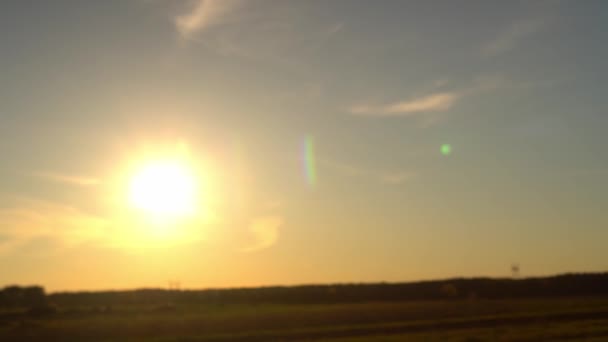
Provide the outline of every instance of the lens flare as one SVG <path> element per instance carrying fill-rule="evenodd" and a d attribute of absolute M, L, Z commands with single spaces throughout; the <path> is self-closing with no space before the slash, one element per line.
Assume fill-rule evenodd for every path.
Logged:
<path fill-rule="evenodd" d="M 447 156 L 451 154 L 452 150 L 452 146 L 449 144 L 442 144 L 440 150 L 442 155 Z"/>

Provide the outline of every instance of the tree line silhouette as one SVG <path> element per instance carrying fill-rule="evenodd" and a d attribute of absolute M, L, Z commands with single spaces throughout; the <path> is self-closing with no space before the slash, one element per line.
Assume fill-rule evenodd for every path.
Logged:
<path fill-rule="evenodd" d="M 34 307 L 46 303 L 46 295 L 43 287 L 39 286 L 30 286 L 26 287 L 14 286 L 8 286 L 0 291 L 0 307 L 9 308 Z"/>
<path fill-rule="evenodd" d="M 484 298 L 489 299 L 512 298 L 549 297 L 608 295 L 608 273 L 598 273 L 596 274 L 571 274 L 549 277 L 518 279 L 502 279 L 484 278 L 456 279 L 402 283 L 306 285 L 300 286 L 280 286 L 248 288 L 189 290 L 144 289 L 128 291 L 85 292 L 69 293 L 55 293 L 50 296 L 53 302 L 74 305 L 81 303 L 100 305 L 116 303 L 135 304 L 149 304 L 167 302 L 179 303 L 228 304 L 283 303 L 287 304 L 314 303 L 336 303 L 378 301 L 459 299 Z"/>
<path fill-rule="evenodd" d="M 517 279 L 473 278 L 460 278 L 444 280 L 403 283 L 341 284 L 261 287 L 251 288 L 188 290 L 146 289 L 117 291 L 77 292 L 63 292 L 46 295 L 43 288 L 39 286 L 26 287 L 10 286 L 0 291 L 0 308 L 41 308 L 48 307 L 48 303 L 59 306 L 100 306 L 123 305 L 156 305 L 164 303 L 183 304 L 295 304 L 315 303 L 319 304 L 382 301 L 475 299 L 493 299 L 586 296 L 599 296 L 608 295 L 608 273 L 590 273 L 586 274 L 570 274 L 548 277 Z"/>

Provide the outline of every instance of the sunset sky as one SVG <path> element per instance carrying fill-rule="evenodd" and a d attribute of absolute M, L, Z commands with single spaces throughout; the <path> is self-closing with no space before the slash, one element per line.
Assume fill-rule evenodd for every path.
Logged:
<path fill-rule="evenodd" d="M 608 91 L 608 1 L 388 1 L 181 0 L 13 1 L 0 3 L 0 284 L 41 284 L 49 290 L 106 289 L 167 286 L 170 280 L 191 288 L 339 282 L 405 281 L 463 276 L 509 276 L 512 263 L 520 263 L 522 276 L 608 270 Z M 178 196 L 146 192 L 160 183 L 170 192 L 181 186 Z M 160 172 L 178 181 L 165 184 Z"/>

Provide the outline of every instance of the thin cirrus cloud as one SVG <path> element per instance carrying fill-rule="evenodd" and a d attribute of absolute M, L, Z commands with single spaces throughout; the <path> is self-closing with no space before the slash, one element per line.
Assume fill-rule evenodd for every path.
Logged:
<path fill-rule="evenodd" d="M 10 207 L 0 208 L 0 253 L 9 252 L 38 239 L 48 239 L 57 242 L 59 246 L 71 247 L 85 244 L 92 247 L 140 249 L 139 248 L 174 246 L 179 244 L 203 241 L 205 237 L 203 227 L 208 227 L 212 219 L 193 220 L 188 224 L 180 225 L 177 234 L 161 239 L 156 239 L 149 229 L 148 223 L 135 217 L 108 214 L 102 215 L 90 213 L 71 204 L 30 198 L 15 199 L 14 205 Z M 273 236 L 264 236 L 269 233 L 262 227 L 260 231 L 260 243 L 268 243 Z"/>
<path fill-rule="evenodd" d="M 237 8 L 243 3 L 239 0 L 196 0 L 192 5 L 187 13 L 178 16 L 173 19 L 177 30 L 184 38 L 188 38 L 209 28 L 222 22 L 226 16 Z"/>
<path fill-rule="evenodd" d="M 74 175 L 70 175 L 59 173 L 53 172 L 39 171 L 33 173 L 33 176 L 50 181 L 54 182 L 67 184 L 79 186 L 92 186 L 97 185 L 102 182 L 99 179 L 92 177 Z"/>
<path fill-rule="evenodd" d="M 417 175 L 412 171 L 396 170 L 391 171 L 371 169 L 359 166 L 348 164 L 343 162 L 330 159 L 320 159 L 319 163 L 343 175 L 351 177 L 361 177 L 380 182 L 380 183 L 390 185 L 401 185 L 406 183 Z"/>
<path fill-rule="evenodd" d="M 253 242 L 248 246 L 242 249 L 243 252 L 253 252 L 267 248 L 275 244 L 279 237 L 279 229 L 283 224 L 283 218 L 275 215 L 266 216 L 253 219 L 249 226 L 249 230 L 253 237 Z"/>
<path fill-rule="evenodd" d="M 438 91 L 425 95 L 400 101 L 377 105 L 359 105 L 349 108 L 348 111 L 351 115 L 370 117 L 417 117 L 422 118 L 422 122 L 424 126 L 435 124 L 442 121 L 441 116 L 435 114 L 450 110 L 459 102 L 466 98 L 483 93 L 495 90 L 504 86 L 508 83 L 502 75 L 498 74 L 491 74 L 489 75 L 481 75 L 474 78 L 471 85 L 467 87 L 459 89 L 447 91 Z M 442 87 L 448 82 L 444 80 L 435 82 L 435 87 Z"/>
<path fill-rule="evenodd" d="M 501 32 L 491 41 L 482 47 L 482 51 L 483 55 L 491 57 L 505 53 L 514 48 L 524 40 L 543 29 L 546 25 L 546 19 L 536 18 L 534 19 L 530 19 L 518 21 L 514 23 Z"/>
<path fill-rule="evenodd" d="M 384 173 L 380 178 L 381 181 L 386 184 L 391 184 L 395 185 L 402 184 L 408 181 L 413 177 L 414 177 L 414 174 L 410 172 L 390 172 L 388 173 Z"/>
<path fill-rule="evenodd" d="M 459 98 L 459 94 L 452 92 L 439 92 L 412 99 L 391 103 L 383 105 L 373 106 L 366 105 L 362 106 L 355 106 L 350 108 L 349 112 L 354 115 L 365 116 L 378 116 L 382 117 L 399 116 L 410 116 L 427 112 L 432 112 L 445 111 L 451 108 L 456 103 Z"/>
<path fill-rule="evenodd" d="M 7 237 L 0 242 L 0 251 L 5 251 L 37 238 L 52 238 L 70 245 L 78 244 L 93 241 L 101 241 L 107 239 L 106 228 L 108 221 L 103 218 L 87 214 L 72 206 L 63 204 L 33 199 L 21 199 L 15 202 L 15 206 L 0 209 L 0 233 Z"/>

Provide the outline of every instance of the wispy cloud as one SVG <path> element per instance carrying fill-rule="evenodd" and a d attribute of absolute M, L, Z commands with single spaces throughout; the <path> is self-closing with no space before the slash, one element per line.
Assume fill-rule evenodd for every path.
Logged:
<path fill-rule="evenodd" d="M 535 18 L 533 19 L 522 20 L 514 23 L 500 33 L 491 41 L 482 47 L 482 53 L 486 56 L 495 56 L 506 52 L 512 49 L 523 40 L 543 29 L 546 25 L 546 19 Z"/>
<path fill-rule="evenodd" d="M 88 214 L 72 206 L 59 203 L 30 199 L 19 199 L 12 207 L 0 208 L 0 234 L 7 236 L 4 240 L 5 246 L 15 246 L 39 238 L 53 238 L 69 244 L 76 244 L 91 241 L 106 240 L 108 235 L 105 229 L 108 223 L 104 218 Z"/>
<path fill-rule="evenodd" d="M 351 177 L 362 177 L 385 184 L 392 185 L 400 185 L 405 183 L 415 177 L 415 173 L 411 171 L 397 170 L 390 171 L 373 169 L 365 167 L 357 166 L 339 161 L 327 159 L 319 160 L 320 164 L 336 171 L 344 175 Z"/>
<path fill-rule="evenodd" d="M 409 116 L 427 112 L 431 112 L 444 111 L 449 109 L 456 103 L 460 96 L 457 92 L 439 92 L 415 98 L 382 105 L 361 105 L 350 108 L 350 113 L 354 115 L 367 116 L 381 116 L 385 117 L 392 116 Z"/>
<path fill-rule="evenodd" d="M 224 20 L 226 16 L 237 8 L 242 4 L 242 0 L 199 0 L 191 2 L 190 10 L 186 13 L 178 16 L 174 18 L 175 26 L 178 31 L 184 38 L 188 38 L 195 34 L 220 23 Z"/>
<path fill-rule="evenodd" d="M 254 219 L 250 224 L 249 231 L 253 235 L 254 241 L 250 245 L 242 249 L 243 252 L 252 252 L 267 248 L 275 244 L 279 237 L 279 229 L 283 224 L 283 218 L 279 216 L 265 216 Z"/>
<path fill-rule="evenodd" d="M 54 182 L 63 183 L 80 186 L 92 186 L 101 183 L 101 180 L 97 178 L 92 177 L 73 175 L 69 175 L 60 173 L 41 171 L 33 172 L 33 176 Z"/>
<path fill-rule="evenodd" d="M 455 102 L 458 96 L 454 93 L 437 93 L 420 98 L 408 101 L 400 102 L 391 105 L 386 108 L 386 113 L 393 114 L 402 114 L 431 111 L 441 111 L 449 109 Z"/>
<path fill-rule="evenodd" d="M 346 23 L 339 21 L 321 21 L 318 25 L 310 26 L 310 22 L 316 22 L 318 18 L 303 20 L 303 13 L 295 9 L 302 5 L 305 9 L 311 4 L 295 4 L 285 1 L 272 1 L 262 0 L 258 1 L 232 0 L 190 0 L 187 11 L 179 15 L 171 17 L 175 28 L 183 40 L 200 44 L 210 51 L 229 57 L 233 57 L 271 64 L 273 68 L 285 68 L 300 75 L 304 79 L 308 80 L 315 71 L 311 69 L 309 57 L 317 51 L 325 49 L 346 30 Z"/>
<path fill-rule="evenodd" d="M 414 117 L 418 118 L 423 128 L 429 126 L 445 121 L 441 114 L 448 111 L 466 98 L 503 87 L 508 83 L 502 75 L 498 74 L 482 75 L 474 78 L 469 86 L 457 89 L 438 91 L 436 90 L 427 94 L 399 101 L 382 104 L 361 104 L 350 107 L 347 110 L 351 115 L 369 117 Z M 433 89 L 442 88 L 447 84 L 447 80 L 438 80 L 433 83 Z"/>
<path fill-rule="evenodd" d="M 411 172 L 405 172 L 401 171 L 399 172 L 391 172 L 380 175 L 380 179 L 383 183 L 390 184 L 402 184 L 414 177 L 414 174 Z"/>
<path fill-rule="evenodd" d="M 0 207 L 0 252 L 9 251 L 39 239 L 48 239 L 65 246 L 75 246 L 85 244 L 92 246 L 119 248 L 147 248 L 171 246 L 202 241 L 206 238 L 204 234 L 210 225 L 214 223 L 214 218 L 197 218 L 174 224 L 180 228 L 175 230 L 175 234 L 163 235 L 163 231 L 157 223 L 135 215 L 109 214 L 93 214 L 74 205 L 66 203 L 29 198 L 15 198 L 10 206 Z"/>

